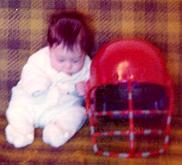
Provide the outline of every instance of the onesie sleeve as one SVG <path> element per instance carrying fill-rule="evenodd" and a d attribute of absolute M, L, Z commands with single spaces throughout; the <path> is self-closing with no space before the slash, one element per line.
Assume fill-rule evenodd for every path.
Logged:
<path fill-rule="evenodd" d="M 50 86 L 51 82 L 46 72 L 41 65 L 39 67 L 38 62 L 35 62 L 35 60 L 31 58 L 27 61 L 27 62 L 23 68 L 21 75 L 20 84 L 25 91 L 30 95 L 34 97 L 38 96 L 44 93 L 45 93 L 49 86 Z M 39 60 L 38 58 L 37 60 Z M 46 67 L 45 65 L 44 67 Z"/>

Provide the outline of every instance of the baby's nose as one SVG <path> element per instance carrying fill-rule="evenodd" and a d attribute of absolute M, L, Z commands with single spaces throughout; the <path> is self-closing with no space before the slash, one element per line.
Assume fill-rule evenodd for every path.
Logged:
<path fill-rule="evenodd" d="M 66 70 L 64 71 L 68 74 L 71 74 L 72 64 L 68 62 L 67 62 L 64 69 Z"/>

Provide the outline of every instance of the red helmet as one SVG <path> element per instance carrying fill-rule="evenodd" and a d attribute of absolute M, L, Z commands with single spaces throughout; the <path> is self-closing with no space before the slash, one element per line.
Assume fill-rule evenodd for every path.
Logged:
<path fill-rule="evenodd" d="M 87 110 L 89 117 L 90 128 L 94 152 L 100 155 L 120 157 L 145 157 L 163 153 L 166 151 L 169 141 L 171 117 L 173 109 L 173 90 L 171 80 L 166 68 L 164 60 L 159 49 L 150 43 L 142 40 L 123 40 L 107 44 L 100 49 L 92 60 L 90 77 L 86 102 Z M 116 128 L 116 131 L 111 129 Z"/>

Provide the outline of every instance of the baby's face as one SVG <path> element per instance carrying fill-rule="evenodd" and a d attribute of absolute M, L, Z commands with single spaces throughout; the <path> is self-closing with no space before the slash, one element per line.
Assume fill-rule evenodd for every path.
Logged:
<path fill-rule="evenodd" d="M 79 46 L 74 46 L 73 50 L 67 49 L 67 47 L 62 44 L 58 45 L 53 45 L 50 49 L 50 57 L 51 65 L 55 70 L 59 72 L 63 72 L 69 75 L 76 73 L 82 69 L 84 62 L 85 58 L 85 54 L 82 51 Z"/>

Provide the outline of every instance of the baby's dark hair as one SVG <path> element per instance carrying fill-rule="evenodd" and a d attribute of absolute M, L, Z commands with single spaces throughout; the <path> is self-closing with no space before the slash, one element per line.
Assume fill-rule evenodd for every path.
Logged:
<path fill-rule="evenodd" d="M 87 16 L 75 11 L 64 11 L 62 12 L 56 13 L 52 15 L 50 19 L 50 23 L 48 29 L 47 40 L 50 47 L 52 47 L 54 43 L 55 44 L 60 45 L 58 44 L 64 43 L 62 44 L 70 49 L 74 49 L 73 48 L 75 44 L 79 44 L 81 48 L 84 52 L 89 54 L 93 46 L 94 38 L 92 29 L 89 27 L 87 22 L 88 20 Z"/>

